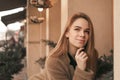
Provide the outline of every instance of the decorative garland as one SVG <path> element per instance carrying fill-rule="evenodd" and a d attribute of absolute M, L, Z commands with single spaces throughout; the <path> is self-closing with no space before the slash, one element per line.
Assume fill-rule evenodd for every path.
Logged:
<path fill-rule="evenodd" d="M 30 4 L 35 7 L 40 8 L 51 8 L 53 5 L 51 0 L 30 0 Z"/>

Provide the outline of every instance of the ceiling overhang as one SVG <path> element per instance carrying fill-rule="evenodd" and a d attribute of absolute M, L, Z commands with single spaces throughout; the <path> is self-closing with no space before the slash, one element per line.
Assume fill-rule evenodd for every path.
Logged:
<path fill-rule="evenodd" d="M 20 21 L 26 19 L 26 10 L 13 14 L 1 17 L 1 21 L 6 25 L 10 24 L 11 23 L 15 23 L 13 22 Z"/>
<path fill-rule="evenodd" d="M 13 9 L 21 7 L 26 7 L 27 3 L 27 0 L 0 0 L 0 11 L 4 11 Z M 1 19 L 4 24 L 7 25 L 11 23 L 15 23 L 14 22 L 26 19 L 26 10 L 13 14 L 5 16 L 2 16 Z"/>
<path fill-rule="evenodd" d="M 27 0 L 0 0 L 0 11 L 3 11 L 12 9 L 20 7 L 25 7 L 27 3 Z"/>

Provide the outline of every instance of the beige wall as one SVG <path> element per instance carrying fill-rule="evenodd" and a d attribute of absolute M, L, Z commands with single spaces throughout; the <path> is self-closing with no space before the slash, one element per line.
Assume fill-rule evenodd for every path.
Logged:
<path fill-rule="evenodd" d="M 88 14 L 91 18 L 93 22 L 94 26 L 95 36 L 95 46 L 97 49 L 100 55 L 104 54 L 109 53 L 110 50 L 113 49 L 113 38 L 112 40 L 113 36 L 113 1 L 111 0 L 96 0 L 98 1 L 94 0 L 76 0 L 72 1 L 74 0 L 69 0 L 68 5 L 69 5 L 68 10 L 68 15 L 70 16 L 76 12 L 84 12 Z"/>
<path fill-rule="evenodd" d="M 49 17 L 49 34 L 50 32 L 49 36 L 50 40 L 57 42 L 59 37 L 60 37 L 61 27 L 60 29 L 61 25 L 61 2 L 62 1 L 58 0 L 56 4 L 51 8 L 50 7 L 50 11 L 49 14 L 50 12 Z"/>

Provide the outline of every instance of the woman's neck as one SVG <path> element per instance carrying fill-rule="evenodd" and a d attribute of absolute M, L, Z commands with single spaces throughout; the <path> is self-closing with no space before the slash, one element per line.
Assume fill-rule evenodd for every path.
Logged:
<path fill-rule="evenodd" d="M 76 55 L 77 48 L 72 45 L 69 44 L 69 52 L 72 57 L 75 58 L 75 53 Z"/>

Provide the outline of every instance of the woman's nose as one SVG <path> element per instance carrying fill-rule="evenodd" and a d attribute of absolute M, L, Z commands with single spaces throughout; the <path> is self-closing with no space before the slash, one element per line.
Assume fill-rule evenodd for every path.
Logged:
<path fill-rule="evenodd" d="M 84 31 L 81 31 L 80 34 L 80 36 L 84 37 L 85 35 Z"/>

